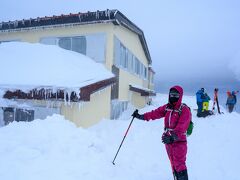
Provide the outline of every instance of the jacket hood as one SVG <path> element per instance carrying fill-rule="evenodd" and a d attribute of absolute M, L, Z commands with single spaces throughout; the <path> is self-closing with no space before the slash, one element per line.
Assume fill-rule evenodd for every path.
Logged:
<path fill-rule="evenodd" d="M 181 86 L 176 85 L 176 86 L 171 87 L 170 90 L 171 91 L 173 89 L 177 90 L 179 92 L 180 96 L 177 102 L 174 107 L 177 108 L 179 108 L 182 102 L 183 92 L 183 90 Z"/>

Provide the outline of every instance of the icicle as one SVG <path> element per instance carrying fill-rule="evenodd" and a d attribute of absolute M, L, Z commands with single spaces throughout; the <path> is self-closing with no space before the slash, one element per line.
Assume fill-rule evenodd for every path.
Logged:
<path fill-rule="evenodd" d="M 74 92 L 77 97 L 78 100 L 80 100 L 80 89 L 79 88 L 75 88 L 71 90 L 73 91 L 71 92 Z"/>
<path fill-rule="evenodd" d="M 64 103 L 66 106 L 66 93 L 67 93 L 64 89 Z"/>
<path fill-rule="evenodd" d="M 14 21 L 14 27 L 15 29 L 18 25 L 18 21 L 16 21 L 18 20 Z"/>
<path fill-rule="evenodd" d="M 44 89 L 45 101 L 47 98 L 47 93 L 46 89 Z"/>
<path fill-rule="evenodd" d="M 80 112 L 81 105 L 79 101 L 78 105 L 78 109 Z"/>
<path fill-rule="evenodd" d="M 96 14 L 95 12 L 96 16 L 96 19 L 99 19 L 99 11 L 97 10 Z"/>
<path fill-rule="evenodd" d="M 69 88 L 68 91 L 68 105 L 70 105 L 71 99 L 71 94 L 72 92 Z"/>
<path fill-rule="evenodd" d="M 79 102 L 78 105 L 79 112 L 81 110 L 84 105 L 84 102 Z"/>
<path fill-rule="evenodd" d="M 79 13 L 78 17 L 80 22 L 81 22 L 81 14 Z"/>

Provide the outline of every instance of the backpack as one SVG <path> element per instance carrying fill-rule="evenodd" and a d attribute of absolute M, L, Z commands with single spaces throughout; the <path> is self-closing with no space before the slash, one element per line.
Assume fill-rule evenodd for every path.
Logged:
<path fill-rule="evenodd" d="M 187 136 L 190 136 L 191 135 L 193 130 L 194 124 L 192 120 L 192 117 L 191 108 L 184 103 L 182 103 L 179 109 L 179 116 L 180 116 L 182 112 L 182 108 L 185 106 L 189 108 L 190 112 L 190 123 L 189 124 L 186 132 Z"/>
<path fill-rule="evenodd" d="M 231 94 L 230 94 L 227 99 L 227 104 L 235 104 L 236 100 L 236 96 Z"/>
<path fill-rule="evenodd" d="M 179 117 L 181 115 L 183 107 L 185 106 L 189 108 L 190 112 L 190 122 L 187 129 L 186 134 L 188 136 L 190 136 L 192 133 L 194 126 L 194 122 L 193 124 L 192 117 L 191 108 L 184 103 L 183 102 L 178 110 Z M 166 113 L 167 110 L 167 105 L 165 111 Z"/>

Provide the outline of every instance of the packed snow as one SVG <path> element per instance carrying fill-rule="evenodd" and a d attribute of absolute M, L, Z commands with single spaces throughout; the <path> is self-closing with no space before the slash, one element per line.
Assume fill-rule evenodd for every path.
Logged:
<path fill-rule="evenodd" d="M 112 120 L 106 119 L 88 129 L 78 128 L 73 124 L 62 116 L 58 115 L 54 115 L 43 120 L 35 120 L 31 122 L 14 122 L 4 127 L 0 128 L 0 178 L 6 180 L 41 180 L 46 179 L 69 180 L 155 180 L 161 179 L 166 180 L 173 180 L 169 161 L 164 146 L 161 142 L 161 137 L 163 130 L 163 119 L 149 122 L 145 122 L 140 120 L 134 120 L 121 149 L 115 161 L 116 165 L 111 164 L 128 126 L 131 120 L 131 114 L 135 108 L 129 107 L 118 120 Z M 240 124 L 240 115 L 234 112 L 230 114 L 223 110 L 224 114 L 211 116 L 206 118 L 196 118 L 196 108 L 195 97 L 188 96 L 184 96 L 182 100 L 192 108 L 194 127 L 193 133 L 188 139 L 188 149 L 187 162 L 189 177 L 192 180 L 239 180 L 238 170 L 240 157 L 238 140 L 240 136 L 237 128 Z M 153 104 L 142 109 L 140 109 L 140 113 L 152 110 L 167 102 L 167 95 L 158 94 L 153 100 Z"/>
<path fill-rule="evenodd" d="M 74 88 L 78 89 L 84 86 L 103 80 L 110 78 L 114 76 L 111 72 L 106 69 L 103 64 L 97 63 L 93 60 L 88 57 L 76 52 L 66 50 L 54 45 L 33 44 L 24 42 L 11 42 L 0 44 L 0 50 L 1 58 L 0 65 L 1 69 L 0 73 L 0 77 L 5 77 L 0 79 L 0 84 L 1 88 L 21 89 L 26 91 L 31 90 L 34 88 L 43 88 L 62 89 L 70 90 L 74 91 Z M 95 72 L 102 72 L 99 74 Z"/>

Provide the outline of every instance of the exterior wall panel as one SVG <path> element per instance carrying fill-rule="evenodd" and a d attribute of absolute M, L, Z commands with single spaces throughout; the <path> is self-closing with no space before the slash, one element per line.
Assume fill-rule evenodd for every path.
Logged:
<path fill-rule="evenodd" d="M 111 91 L 110 87 L 108 87 L 98 92 L 97 92 L 91 95 L 90 100 L 89 102 L 83 102 L 82 104 L 76 103 L 72 103 L 69 105 L 64 105 L 64 103 L 61 107 L 61 114 L 65 116 L 65 118 L 73 122 L 78 126 L 84 127 L 86 128 L 97 123 L 104 118 L 110 119 L 110 107 L 111 101 L 110 97 Z"/>

